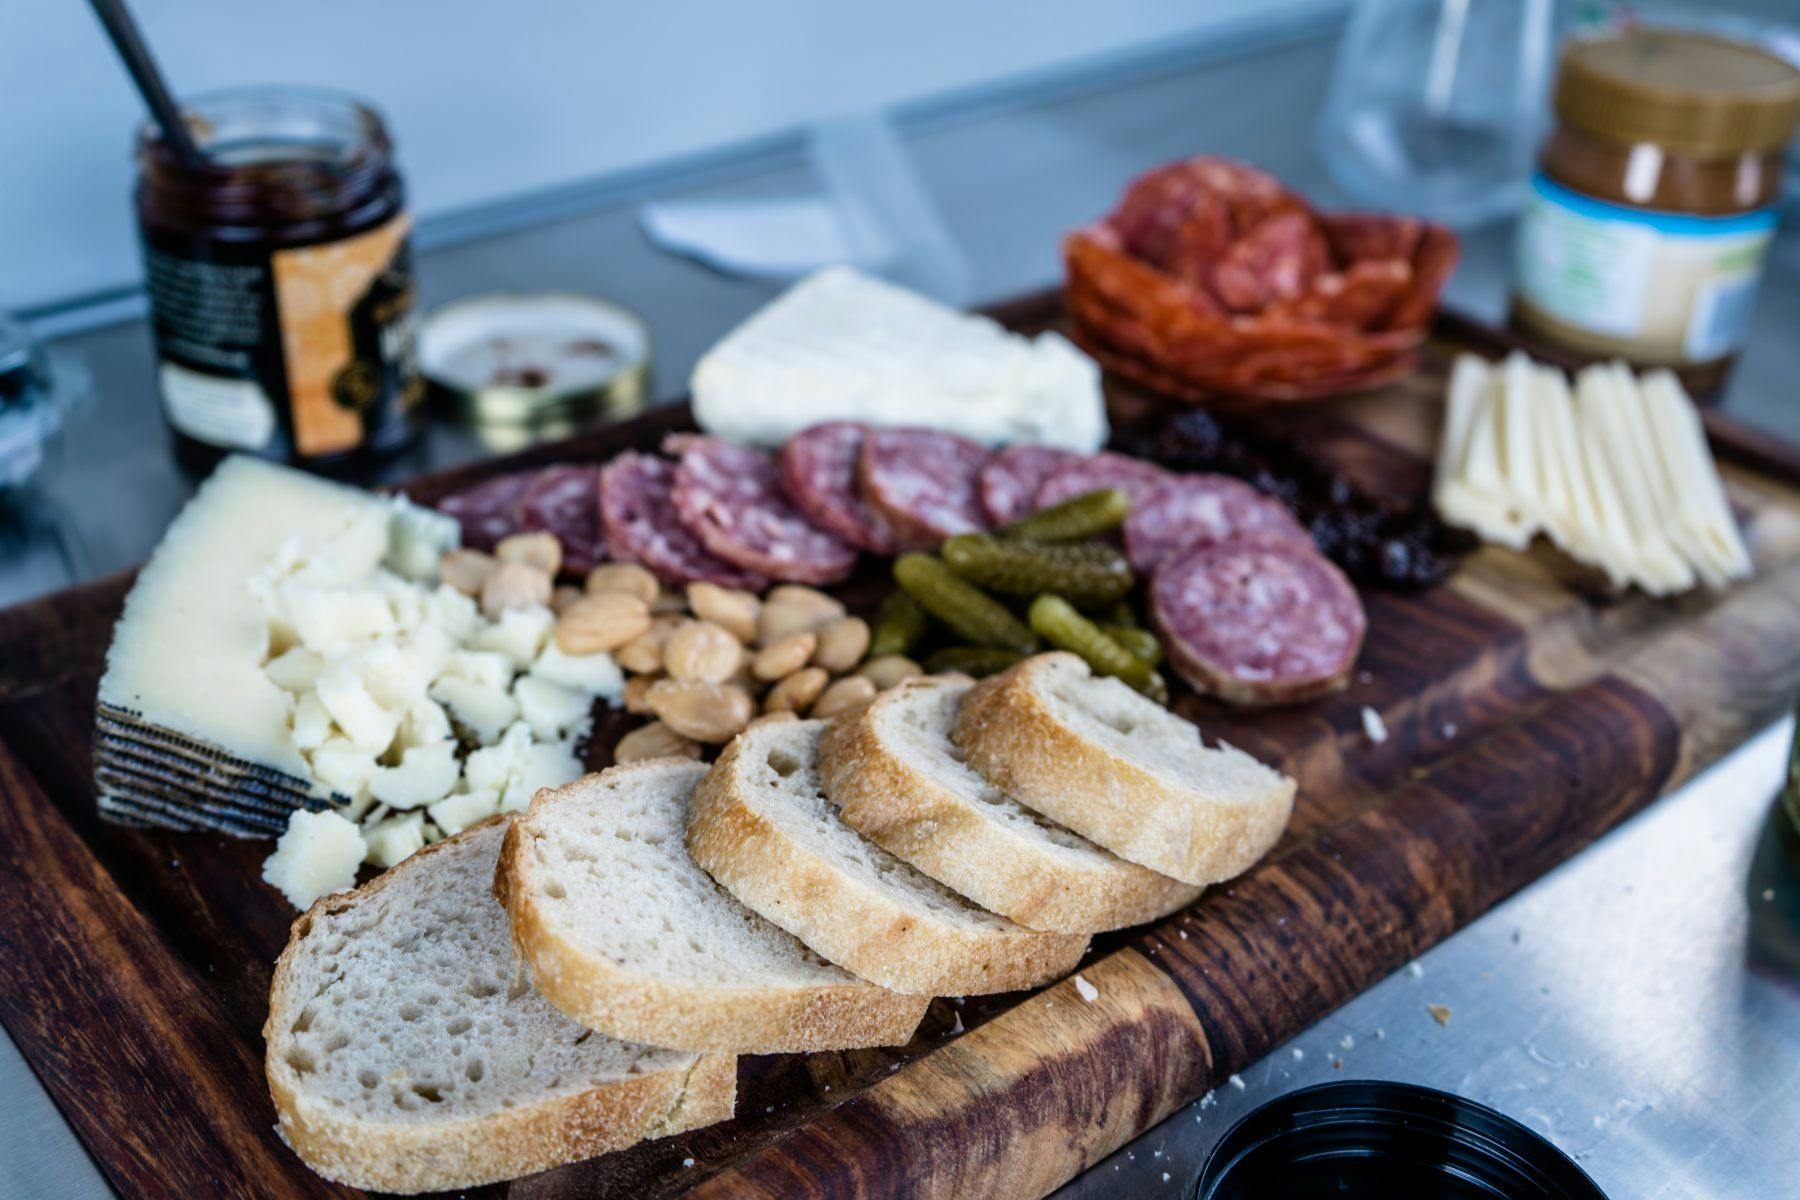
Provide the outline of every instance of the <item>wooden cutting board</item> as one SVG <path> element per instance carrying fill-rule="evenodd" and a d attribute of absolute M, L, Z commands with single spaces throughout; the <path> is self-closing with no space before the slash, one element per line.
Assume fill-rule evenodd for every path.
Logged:
<path fill-rule="evenodd" d="M 1703 767 L 1777 715 L 1800 681 L 1800 458 L 1791 447 L 1709 421 L 1759 574 L 1728 593 L 1662 601 L 1605 597 L 1554 551 L 1483 549 L 1446 585 L 1421 595 L 1368 594 L 1369 636 L 1354 684 L 1342 696 L 1290 710 L 1239 717 L 1188 695 L 1177 706 L 1206 730 L 1281 766 L 1301 783 L 1292 828 L 1264 864 L 1159 924 L 1099 938 L 1082 972 L 1091 1001 L 1067 981 L 1038 993 L 935 1003 L 918 1037 L 901 1049 L 743 1059 L 736 1120 L 477 1194 L 529 1197 L 789 1196 L 1034 1197 L 1044 1194 L 1473 919 Z M 97 820 L 89 774 L 94 688 L 129 578 L 112 577 L 0 615 L 0 1019 L 116 1189 L 130 1196 L 340 1195 L 279 1144 L 261 1070 L 268 973 L 294 913 L 258 877 L 268 843 L 122 829 Z M 1446 321 L 1415 374 L 1375 395 L 1330 405 L 1308 424 L 1310 437 L 1357 474 L 1417 488 L 1427 479 L 1448 357 L 1458 344 L 1498 349 L 1494 336 Z M 687 416 L 677 408 L 515 457 L 429 478 L 409 490 L 426 500 L 503 468 L 558 459 L 597 460 L 626 447 L 649 448 Z M 1037 329 L 1056 319 L 1055 300 L 1039 298 L 1001 311 L 1013 325 Z M 1365 734 L 1364 708 L 1378 713 L 1389 734 L 1379 745 Z M 1147 398 L 1121 390 L 1115 405 L 1140 411 Z"/>

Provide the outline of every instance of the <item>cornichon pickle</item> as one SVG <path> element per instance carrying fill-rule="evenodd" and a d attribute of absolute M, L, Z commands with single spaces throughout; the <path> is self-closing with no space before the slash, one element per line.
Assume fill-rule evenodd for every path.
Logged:
<path fill-rule="evenodd" d="M 957 646 L 940 649 L 928 656 L 923 665 L 927 673 L 958 672 L 977 678 L 982 678 L 1008 669 L 1020 661 L 1023 656 L 1013 651 L 980 646 Z"/>
<path fill-rule="evenodd" d="M 1025 597 L 1053 591 L 1083 607 L 1106 605 L 1126 595 L 1134 581 L 1128 560 L 1117 548 L 1099 543 L 1050 543 L 1002 540 L 980 533 L 965 533 L 947 539 L 940 551 L 945 562 L 959 575 L 992 591 Z"/>
<path fill-rule="evenodd" d="M 914 599 L 904 591 L 894 591 L 884 600 L 877 612 L 866 657 L 873 658 L 895 655 L 909 655 L 925 630 L 926 614 Z"/>
<path fill-rule="evenodd" d="M 1051 644 L 1079 655 L 1095 673 L 1116 677 L 1134 689 L 1161 702 L 1167 699 L 1166 685 L 1151 667 L 1081 614 L 1063 597 L 1047 593 L 1035 598 L 1028 611 L 1031 628 Z"/>
<path fill-rule="evenodd" d="M 1163 654 L 1161 643 L 1153 632 L 1132 626 L 1101 624 L 1101 630 L 1135 656 L 1153 668 L 1161 663 Z"/>
<path fill-rule="evenodd" d="M 1127 628 L 1142 628 L 1142 623 L 1128 600 L 1121 599 L 1112 605 L 1096 613 L 1096 620 L 1103 625 Z"/>
<path fill-rule="evenodd" d="M 1121 489 L 1105 488 L 1081 494 L 1008 524 L 999 531 L 1001 536 L 1010 539 L 1058 542 L 1084 540 L 1110 531 L 1122 524 L 1129 512 L 1129 495 Z"/>
<path fill-rule="evenodd" d="M 1028 654 L 1036 651 L 1038 643 L 1030 628 L 1003 605 L 956 574 L 938 558 L 914 551 L 898 557 L 892 571 L 897 582 L 924 610 L 970 643 Z"/>

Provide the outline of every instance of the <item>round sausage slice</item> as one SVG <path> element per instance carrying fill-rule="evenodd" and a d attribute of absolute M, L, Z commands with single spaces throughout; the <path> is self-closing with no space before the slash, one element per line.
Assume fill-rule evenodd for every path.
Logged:
<path fill-rule="evenodd" d="M 1180 475 L 1152 491 L 1132 507 L 1123 528 L 1126 549 L 1133 568 L 1146 577 L 1164 561 L 1192 545 L 1223 541 L 1236 536 L 1265 536 L 1291 539 L 1311 547 L 1311 537 L 1284 505 L 1236 478 L 1215 474 Z"/>
<path fill-rule="evenodd" d="M 1366 617 L 1356 593 L 1343 573 L 1315 550 L 1291 539 L 1246 537 L 1191 547 L 1162 564 L 1151 581 L 1150 613 L 1174 670 L 1197 691 L 1212 694 L 1239 706 L 1264 706 L 1297 702 L 1336 692 L 1347 683 L 1366 630 Z"/>
<path fill-rule="evenodd" d="M 997 527 L 1021 518 L 1035 510 L 1035 498 L 1044 481 L 1056 470 L 1082 460 L 1084 456 L 1074 452 L 1047 446 L 1023 444 L 1008 447 L 996 453 L 980 471 L 978 477 L 978 493 L 981 506 L 989 521 Z"/>
<path fill-rule="evenodd" d="M 710 553 L 747 570 L 776 579 L 808 584 L 828 584 L 845 578 L 854 568 L 857 558 L 856 547 L 810 521 L 784 494 L 774 459 L 762 451 L 703 436 L 681 435 L 668 441 L 667 447 L 681 457 L 675 473 L 674 501 L 681 520 Z"/>
<path fill-rule="evenodd" d="M 813 425 L 790 438 L 777 456 L 781 481 L 788 498 L 816 524 L 861 549 L 888 557 L 899 551 L 893 534 L 884 521 L 863 500 L 857 484 L 857 457 L 868 428 L 858 422 L 840 421 Z"/>
<path fill-rule="evenodd" d="M 525 531 L 546 531 L 557 537 L 562 549 L 562 570 L 568 573 L 584 575 L 607 557 L 602 531 L 599 468 L 591 465 L 550 466 L 539 473 L 518 501 L 518 527 Z"/>
<path fill-rule="evenodd" d="M 766 577 L 742 569 L 709 553 L 676 516 L 673 495 L 676 464 L 653 455 L 628 452 L 617 455 L 601 470 L 600 491 L 605 542 L 613 559 L 638 563 L 674 587 L 700 582 L 760 592 L 769 585 Z"/>
<path fill-rule="evenodd" d="M 1170 472 L 1155 464 L 1110 451 L 1104 451 L 1081 459 L 1050 472 L 1040 487 L 1036 497 L 1036 509 L 1041 509 L 1095 490 L 1116 488 L 1126 492 L 1134 510 L 1155 489 L 1173 478 Z"/>
<path fill-rule="evenodd" d="M 531 487 L 540 473 L 534 469 L 501 475 L 446 497 L 435 505 L 439 511 L 456 519 L 461 527 L 463 545 L 472 549 L 491 550 L 499 540 L 518 531 L 518 509 L 520 500 Z"/>
<path fill-rule="evenodd" d="M 859 479 L 863 497 L 887 522 L 904 549 L 931 549 L 954 534 L 987 530 L 989 521 L 978 499 L 978 476 L 990 453 L 974 441 L 937 430 L 917 428 L 872 429 L 864 439 L 859 456 Z"/>

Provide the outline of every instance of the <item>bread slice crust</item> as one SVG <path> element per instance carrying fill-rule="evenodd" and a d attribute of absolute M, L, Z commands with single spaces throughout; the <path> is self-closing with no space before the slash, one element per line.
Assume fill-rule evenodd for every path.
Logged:
<path fill-rule="evenodd" d="M 743 1053 L 805 1052 L 905 1044 L 922 1020 L 930 997 L 898 993 L 858 979 L 837 984 L 725 985 L 669 979 L 616 961 L 582 941 L 544 902 L 545 879 L 531 847 L 563 806 L 588 802 L 588 780 L 538 792 L 528 811 L 508 828 L 495 876 L 494 893 L 508 911 L 515 948 L 531 966 L 534 985 L 543 996 L 572 1019 L 618 1039 L 683 1050 Z M 664 759 L 611 768 L 605 775 L 698 767 L 688 760 Z M 672 851 L 685 856 L 686 850 L 677 842 Z"/>
<path fill-rule="evenodd" d="M 1050 696 L 1060 681 L 1089 679 L 1087 666 L 1071 653 L 1055 652 L 1035 656 L 976 685 L 964 702 L 951 733 L 970 765 L 1020 802 L 1128 860 L 1190 884 L 1206 885 L 1232 878 L 1256 863 L 1278 840 L 1292 812 L 1295 782 L 1269 768 L 1252 795 L 1229 798 L 1210 792 L 1203 783 L 1173 779 L 1113 750 L 1066 720 Z"/>
<path fill-rule="evenodd" d="M 1090 844 L 1073 849 L 997 817 L 993 804 L 973 799 L 923 768 L 893 734 L 908 705 L 929 701 L 929 692 L 965 695 L 972 681 L 942 676 L 905 681 L 863 708 L 835 719 L 822 740 L 819 769 L 827 794 L 846 823 L 884 849 L 984 907 L 1029 928 L 1072 933 L 1094 933 L 1149 921 L 1194 902 L 1204 890 L 1153 871 Z"/>
<path fill-rule="evenodd" d="M 1031 988 L 1065 975 L 1078 964 L 1089 939 L 1084 935 L 1034 930 L 1009 922 L 971 930 L 908 906 L 879 885 L 853 875 L 772 819 L 760 806 L 747 772 L 758 754 L 768 755 L 765 740 L 808 723 L 788 722 L 749 729 L 730 743 L 695 792 L 687 839 L 696 861 L 745 905 L 793 934 L 820 956 L 895 991 L 918 995 L 978 995 Z M 901 871 L 913 870 L 898 862 L 891 864 Z"/>
<path fill-rule="evenodd" d="M 296 993 L 294 967 L 301 948 L 323 918 L 352 910 L 411 872 L 432 869 L 433 858 L 506 817 L 500 815 L 426 848 L 359 888 L 322 897 L 294 922 L 288 943 L 275 964 L 263 1034 L 266 1045 L 265 1071 L 278 1120 L 277 1133 L 311 1169 L 331 1181 L 368 1190 L 408 1194 L 470 1187 L 517 1178 L 656 1138 L 720 1122 L 732 1117 L 736 1094 L 736 1058 L 730 1055 L 692 1055 L 676 1067 L 609 1080 L 586 1091 L 454 1121 L 379 1123 L 335 1110 L 331 1104 L 308 1095 L 287 1058 L 292 1020 L 304 1002 Z"/>

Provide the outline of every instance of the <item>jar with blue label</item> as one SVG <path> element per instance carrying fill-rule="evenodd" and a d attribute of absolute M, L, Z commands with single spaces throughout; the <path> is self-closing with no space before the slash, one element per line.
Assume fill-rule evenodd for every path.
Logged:
<path fill-rule="evenodd" d="M 1748 338 L 1756 291 L 1775 228 L 1785 148 L 1800 117 L 1800 71 L 1781 59 L 1739 42 L 1689 31 L 1640 27 L 1570 43 L 1561 62 L 1554 98 L 1557 125 L 1546 143 L 1521 222 L 1516 249 L 1512 322 L 1526 333 L 1583 354 L 1674 368 L 1694 394 L 1714 394 Z"/>

